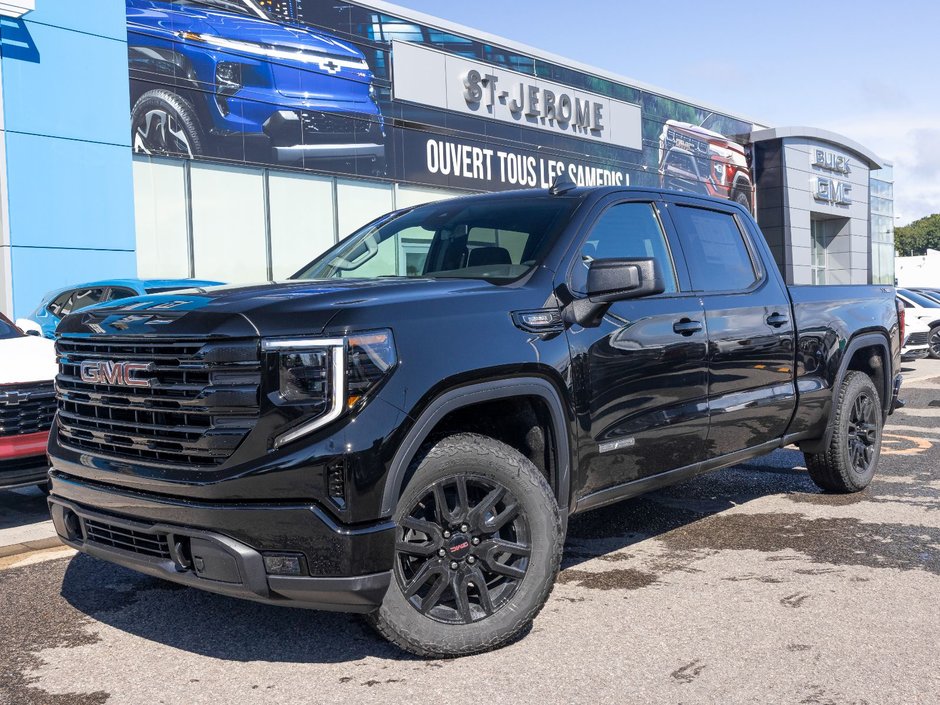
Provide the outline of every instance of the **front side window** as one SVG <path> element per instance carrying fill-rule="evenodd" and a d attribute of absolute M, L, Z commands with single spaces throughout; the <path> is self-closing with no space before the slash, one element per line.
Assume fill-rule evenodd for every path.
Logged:
<path fill-rule="evenodd" d="M 582 245 L 579 260 L 575 262 L 571 277 L 571 289 L 577 293 L 586 294 L 587 274 L 591 262 L 596 259 L 653 258 L 658 262 L 664 280 L 666 293 L 675 293 L 677 289 L 675 273 L 662 227 L 651 203 L 633 202 L 617 204 L 607 209 L 600 217 Z"/>
<path fill-rule="evenodd" d="M 423 206 L 367 226 L 323 255 L 292 278 L 299 279 L 323 279 L 346 278 L 368 279 L 392 277 L 475 278 L 498 282 L 517 279 L 537 265 L 579 201 L 555 197 L 497 198 L 474 201 L 454 201 Z"/>
<path fill-rule="evenodd" d="M 705 292 L 742 291 L 751 287 L 759 279 L 742 233 L 733 215 L 729 213 L 688 206 L 679 205 L 671 210 L 679 235 L 688 266 L 693 290 Z"/>

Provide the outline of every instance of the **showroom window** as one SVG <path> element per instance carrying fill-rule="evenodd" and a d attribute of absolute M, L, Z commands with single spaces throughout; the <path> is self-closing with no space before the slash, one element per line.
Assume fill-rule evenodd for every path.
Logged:
<path fill-rule="evenodd" d="M 134 174 L 138 277 L 167 278 L 201 277 L 231 283 L 243 283 L 288 278 L 342 238 L 385 212 L 452 197 L 462 193 L 433 188 L 379 184 L 301 172 L 134 156 Z M 420 257 L 409 249 L 410 243 L 402 243 L 405 266 L 418 266 Z"/>

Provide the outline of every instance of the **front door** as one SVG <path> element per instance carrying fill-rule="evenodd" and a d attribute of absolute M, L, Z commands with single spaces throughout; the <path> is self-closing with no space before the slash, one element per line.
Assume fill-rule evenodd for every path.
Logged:
<path fill-rule="evenodd" d="M 701 461 L 707 429 L 707 341 L 704 310 L 699 297 L 683 292 L 688 274 L 676 268 L 671 252 L 674 246 L 665 235 L 660 206 L 652 200 L 627 201 L 612 198 L 598 207 L 594 220 L 572 257 L 566 284 L 574 296 L 584 296 L 588 263 L 595 258 L 655 257 L 659 263 L 667 285 L 664 294 L 613 303 L 598 327 L 571 326 L 567 332 L 572 359 L 572 370 L 581 435 L 579 441 L 580 477 L 573 479 L 578 497 Z"/>

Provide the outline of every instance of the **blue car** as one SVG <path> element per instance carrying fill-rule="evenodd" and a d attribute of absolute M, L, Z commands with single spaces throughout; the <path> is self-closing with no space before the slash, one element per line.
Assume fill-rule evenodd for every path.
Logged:
<path fill-rule="evenodd" d="M 133 147 L 139 153 L 193 157 L 205 156 L 295 166 L 317 166 L 329 162 L 354 163 L 360 173 L 382 174 L 385 168 L 385 126 L 374 96 L 373 75 L 363 53 L 357 47 L 319 30 L 281 22 L 256 0 L 126 0 L 130 67 Z"/>
<path fill-rule="evenodd" d="M 55 339 L 55 330 L 61 318 L 73 311 L 104 302 L 142 295 L 219 285 L 221 282 L 207 280 L 185 279 L 113 279 L 74 285 L 57 289 L 46 294 L 37 308 L 26 318 L 17 320 L 16 325 L 27 333 L 44 336 L 51 339 Z"/>

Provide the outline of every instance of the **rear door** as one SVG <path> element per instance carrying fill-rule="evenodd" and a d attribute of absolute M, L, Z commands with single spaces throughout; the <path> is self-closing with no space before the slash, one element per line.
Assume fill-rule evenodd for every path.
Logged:
<path fill-rule="evenodd" d="M 659 263 L 667 283 L 666 293 L 613 303 L 598 327 L 571 326 L 567 331 L 581 435 L 579 453 L 581 476 L 575 479 L 575 490 L 580 497 L 701 461 L 708 424 L 706 392 L 707 370 L 707 343 L 703 307 L 697 296 L 683 291 L 689 282 L 680 258 L 671 256 L 676 243 L 670 241 L 662 222 L 661 203 L 651 197 L 630 199 L 614 195 L 597 206 L 587 229 L 571 255 L 565 283 L 575 297 L 584 296 L 588 264 L 594 259 L 654 257 Z"/>
<path fill-rule="evenodd" d="M 794 377 L 795 337 L 788 293 L 776 269 L 768 271 L 762 261 L 771 261 L 765 244 L 757 240 L 758 233 L 750 231 L 751 223 L 737 207 L 678 197 L 668 197 L 668 209 L 688 266 L 692 290 L 700 296 L 704 304 L 708 336 L 708 392 L 710 420 L 705 452 L 707 459 L 774 441 L 784 434 L 796 405 Z"/>

